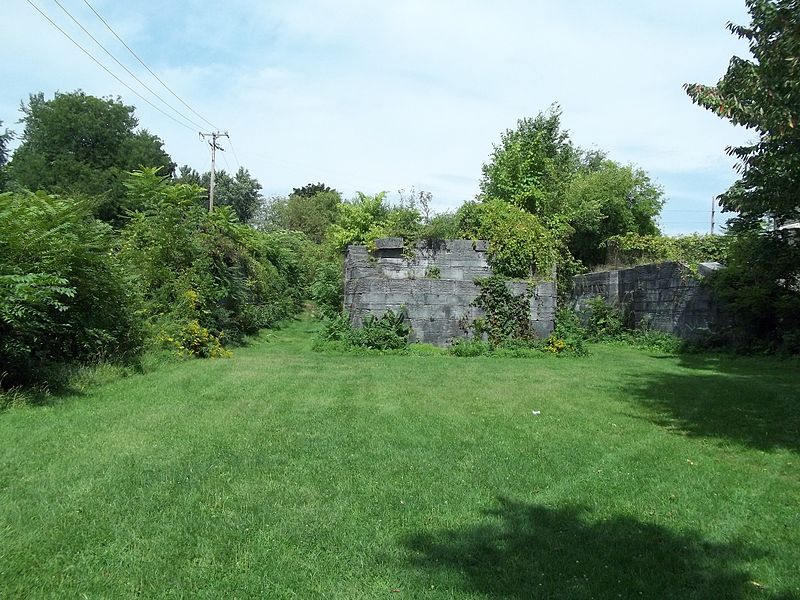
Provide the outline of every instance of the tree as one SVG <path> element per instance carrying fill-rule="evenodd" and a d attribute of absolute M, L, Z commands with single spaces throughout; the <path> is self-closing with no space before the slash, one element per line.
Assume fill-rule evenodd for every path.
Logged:
<path fill-rule="evenodd" d="M 524 209 L 540 218 L 547 220 L 562 212 L 564 198 L 568 186 L 579 167 L 579 153 L 573 146 L 567 132 L 562 130 L 560 125 L 561 111 L 559 106 L 554 104 L 550 109 L 533 119 L 525 118 L 518 121 L 516 129 L 510 129 L 502 134 L 500 144 L 494 146 L 490 162 L 482 166 L 483 177 L 480 185 L 483 198 L 503 200 Z"/>
<path fill-rule="evenodd" d="M 780 227 L 800 219 L 800 38 L 800 2 L 796 0 L 745 0 L 752 20 L 750 26 L 727 25 L 732 33 L 748 42 L 752 58 L 733 57 L 725 74 L 715 86 L 688 84 L 684 87 L 693 101 L 736 124 L 754 130 L 759 138 L 756 143 L 728 149 L 728 153 L 736 157 L 741 178 L 719 197 L 723 208 L 739 213 L 729 224 L 735 236 L 728 270 L 719 276 L 719 284 L 743 331 L 775 345 L 800 351 L 800 246 L 791 231 Z"/>
<path fill-rule="evenodd" d="M 371 196 L 358 191 L 356 197 L 348 202 L 341 203 L 338 208 L 338 215 L 336 221 L 330 228 L 328 235 L 328 239 L 336 249 L 344 251 L 349 244 L 363 244 L 368 243 L 382 236 L 383 225 L 390 213 L 390 208 L 386 202 L 386 192 L 383 191 Z"/>
<path fill-rule="evenodd" d="M 658 230 L 655 220 L 663 205 L 661 189 L 651 181 L 644 171 L 633 166 L 624 166 L 608 159 L 605 153 L 599 150 L 585 151 L 572 145 L 568 132 L 561 129 L 561 111 L 557 104 L 535 118 L 519 119 L 516 130 L 507 130 L 502 136 L 500 144 L 494 148 L 491 161 L 483 166 L 482 201 L 500 200 L 513 204 L 537 217 L 556 239 L 562 240 L 561 250 L 572 254 L 562 256 L 559 268 L 568 270 L 579 267 L 574 258 L 589 266 L 604 262 L 605 253 L 601 246 L 609 237 L 626 233 L 655 234 Z"/>
<path fill-rule="evenodd" d="M 652 183 L 646 172 L 630 165 L 624 166 L 607 159 L 597 162 L 593 161 L 574 178 L 568 189 L 566 203 L 573 231 L 569 238 L 568 246 L 572 255 L 586 266 L 601 264 L 606 260 L 606 250 L 602 244 L 611 237 L 625 234 L 654 235 L 660 232 L 655 222 L 663 204 L 663 193 L 660 187 Z"/>
<path fill-rule="evenodd" d="M 215 193 L 214 202 L 215 206 L 231 206 L 241 223 L 247 223 L 252 219 L 262 199 L 260 192 L 262 187 L 258 180 L 251 176 L 248 170 L 241 167 L 232 178 L 226 171 L 220 171 L 215 178 Z M 210 186 L 210 173 L 203 177 L 203 181 L 208 184 L 206 187 Z"/>
<path fill-rule="evenodd" d="M 334 190 L 319 191 L 311 195 L 293 194 L 286 200 L 282 210 L 282 219 L 287 230 L 301 231 L 318 244 L 323 242 L 327 231 L 337 218 L 342 200 L 340 194 Z"/>
<path fill-rule="evenodd" d="M 5 167 L 8 161 L 8 144 L 13 137 L 13 132 L 7 129 L 0 131 L 0 193 L 5 189 L 6 177 Z M 0 127 L 2 127 L 2 121 L 0 121 Z"/>
<path fill-rule="evenodd" d="M 728 149 L 728 153 L 739 159 L 740 181 L 720 197 L 724 208 L 739 213 L 732 225 L 739 228 L 750 228 L 767 218 L 781 224 L 800 219 L 800 204 L 797 193 L 800 188 L 800 70 L 800 2 L 796 0 L 745 0 L 753 21 L 749 27 L 728 24 L 729 31 L 748 41 L 753 60 L 732 57 L 726 73 L 715 86 L 688 84 L 684 87 L 694 102 L 737 124 L 756 131 L 760 137 L 757 143 Z"/>
<path fill-rule="evenodd" d="M 258 180 L 251 176 L 248 170 L 240 167 L 235 176 L 230 176 L 225 170 L 219 171 L 215 174 L 215 191 L 214 206 L 231 206 L 241 223 L 247 223 L 252 220 L 263 199 L 260 193 L 262 187 Z M 187 165 L 180 166 L 177 176 L 172 179 L 174 184 L 192 184 L 205 188 L 205 192 L 198 196 L 198 201 L 204 206 L 208 207 L 208 191 L 210 187 L 210 170 L 202 174 Z"/>
<path fill-rule="evenodd" d="M 48 101 L 42 93 L 31 95 L 27 104 L 21 105 L 24 127 L 20 145 L 14 153 L 9 168 L 11 177 L 21 186 L 34 190 L 44 190 L 55 193 L 102 198 L 96 211 L 99 217 L 108 221 L 118 221 L 127 209 L 123 181 L 128 172 L 140 167 L 161 167 L 163 175 L 171 175 L 174 165 L 158 137 L 144 130 L 136 130 L 138 122 L 134 114 L 134 107 L 124 105 L 119 99 L 97 98 L 78 91 L 72 93 L 57 93 Z"/>
<path fill-rule="evenodd" d="M 336 190 L 320 182 L 314 184 L 310 183 L 300 188 L 293 188 L 291 196 L 310 198 L 320 193 L 331 193 L 340 194 Z"/>

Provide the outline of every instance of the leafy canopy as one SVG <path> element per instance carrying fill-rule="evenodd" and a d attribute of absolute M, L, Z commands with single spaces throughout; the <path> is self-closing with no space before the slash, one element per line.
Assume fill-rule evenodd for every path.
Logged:
<path fill-rule="evenodd" d="M 569 220 L 573 230 L 569 238 L 569 249 L 574 257 L 589 266 L 603 263 L 606 259 L 605 242 L 611 237 L 625 234 L 654 235 L 659 232 L 655 221 L 663 205 L 662 192 L 650 179 L 645 171 L 629 165 L 625 166 L 608 159 L 604 159 L 578 173 L 567 190 L 567 203 Z"/>
<path fill-rule="evenodd" d="M 260 183 L 256 178 L 252 177 L 247 169 L 240 167 L 238 171 L 232 176 L 224 170 L 216 172 L 214 206 L 231 206 L 240 222 L 245 223 L 251 222 L 263 200 L 260 191 L 262 187 Z M 178 176 L 173 179 L 174 183 L 197 185 L 205 189 L 198 197 L 198 202 L 207 208 L 211 174 L 210 171 L 201 174 L 187 165 L 179 168 Z"/>
<path fill-rule="evenodd" d="M 741 334 L 800 352 L 800 247 L 794 233 L 781 227 L 800 220 L 800 37 L 800 2 L 796 0 L 746 0 L 752 23 L 747 26 L 728 24 L 731 33 L 748 42 L 752 58 L 746 59 L 734 56 L 730 61 L 727 71 L 715 86 L 688 84 L 685 89 L 693 101 L 736 124 L 752 129 L 758 134 L 758 140 L 752 144 L 727 149 L 737 159 L 741 179 L 720 196 L 722 207 L 739 213 L 731 222 L 731 230 L 737 237 L 732 247 L 729 268 L 718 277 L 719 289 L 736 315 Z"/>
<path fill-rule="evenodd" d="M 726 73 L 715 86 L 687 83 L 686 90 L 693 101 L 736 124 L 755 130 L 760 138 L 753 144 L 727 149 L 739 161 L 740 181 L 720 197 L 725 208 L 740 213 L 732 225 L 744 228 L 766 217 L 774 219 L 780 224 L 800 219 L 800 205 L 797 194 L 800 184 L 800 52 L 800 3 L 796 0 L 746 0 L 753 22 L 748 26 L 727 24 L 731 32 L 749 43 L 752 59 L 732 57 Z"/>
<path fill-rule="evenodd" d="M 585 152 L 572 144 L 568 132 L 561 128 L 561 111 L 557 104 L 534 118 L 519 119 L 516 129 L 503 132 L 500 144 L 494 147 L 490 162 L 484 165 L 480 199 L 486 202 L 497 200 L 510 204 L 536 217 L 560 245 L 562 265 L 575 265 L 575 258 L 588 267 L 605 261 L 604 242 L 611 236 L 629 233 L 646 235 L 657 233 L 656 219 L 661 209 L 663 192 L 644 171 L 631 165 L 622 165 L 610 160 L 600 151 Z"/>
<path fill-rule="evenodd" d="M 554 105 L 533 119 L 529 118 L 519 119 L 516 129 L 508 129 L 501 136 L 500 144 L 494 147 L 490 162 L 482 166 L 483 175 L 480 185 L 482 197 L 502 200 L 513 204 L 541 218 L 548 218 L 562 211 L 562 202 L 568 185 L 578 167 L 579 157 L 569 138 L 568 132 L 562 131 L 560 125 L 561 111 L 558 105 Z"/>
<path fill-rule="evenodd" d="M 314 193 L 293 193 L 289 196 L 273 198 L 266 208 L 268 212 L 266 216 L 267 228 L 280 229 L 303 232 L 309 239 L 319 244 L 325 241 L 327 232 L 331 225 L 337 220 L 342 199 L 340 194 L 335 190 L 321 190 Z"/>
<path fill-rule="evenodd" d="M 56 193 L 104 198 L 97 208 L 98 217 L 108 221 L 118 221 L 127 208 L 123 182 L 128 172 L 142 166 L 163 168 L 163 173 L 169 175 L 174 167 L 159 138 L 143 129 L 137 130 L 138 122 L 134 114 L 134 107 L 125 105 L 119 100 L 108 98 L 100 99 L 79 91 L 71 93 L 56 93 L 52 99 L 46 99 L 42 93 L 31 95 L 27 104 L 21 105 L 24 127 L 20 145 L 14 153 L 9 167 L 11 177 L 22 187 Z"/>

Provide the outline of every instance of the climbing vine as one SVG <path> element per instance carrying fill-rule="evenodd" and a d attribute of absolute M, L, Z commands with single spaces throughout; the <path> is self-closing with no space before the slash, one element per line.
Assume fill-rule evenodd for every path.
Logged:
<path fill-rule="evenodd" d="M 507 278 L 496 275 L 487 278 L 474 280 L 480 291 L 473 305 L 484 310 L 485 316 L 475 320 L 472 324 L 476 338 L 480 339 L 485 334 L 491 346 L 500 346 L 513 340 L 517 341 L 532 342 L 534 337 L 530 319 L 530 299 L 533 291 L 529 290 L 520 295 L 514 295 L 507 285 Z"/>

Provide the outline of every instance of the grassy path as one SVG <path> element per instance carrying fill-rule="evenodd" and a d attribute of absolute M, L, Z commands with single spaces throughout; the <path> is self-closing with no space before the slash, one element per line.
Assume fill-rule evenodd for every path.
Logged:
<path fill-rule="evenodd" d="M 800 598 L 800 374 L 797 361 L 700 357 L 662 357 L 623 348 L 597 347 L 586 359 L 511 359 L 325 354 L 310 352 L 312 324 L 299 321 L 236 352 L 232 360 L 188 362 L 112 383 L 49 407 L 13 409 L 0 414 L 0 597 L 415 598 Z"/>

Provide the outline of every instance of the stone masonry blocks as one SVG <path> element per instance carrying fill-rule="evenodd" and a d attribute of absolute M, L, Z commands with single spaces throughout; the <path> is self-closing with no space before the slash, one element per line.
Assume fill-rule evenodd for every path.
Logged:
<path fill-rule="evenodd" d="M 379 316 L 389 309 L 405 311 L 413 330 L 412 340 L 439 345 L 449 344 L 453 339 L 467 335 L 463 326 L 481 316 L 483 311 L 471 305 L 479 291 L 473 280 L 491 276 L 493 272 L 486 258 L 487 245 L 486 241 L 452 240 L 418 243 L 411 256 L 404 256 L 402 238 L 386 238 L 375 242 L 375 251 L 371 254 L 365 246 L 349 246 L 345 256 L 344 308 L 349 312 L 353 325 L 358 326 L 368 314 Z M 531 323 L 537 337 L 545 337 L 553 331 L 556 302 L 556 287 L 554 282 L 548 281 L 536 284 L 531 297 Z M 508 282 L 512 292 L 519 295 L 528 292 L 528 282 Z"/>
<path fill-rule="evenodd" d="M 685 339 L 694 340 L 701 339 L 707 335 L 719 318 L 719 308 L 707 286 L 684 265 L 674 262 L 664 262 L 611 271 L 586 274 L 575 277 L 570 304 L 580 314 L 585 314 L 591 299 L 600 295 L 608 303 L 622 307 L 628 311 L 631 326 L 646 325 L 654 329 L 674 334 Z"/>

